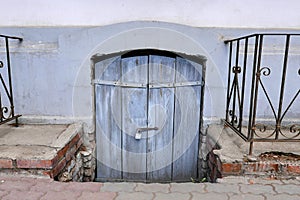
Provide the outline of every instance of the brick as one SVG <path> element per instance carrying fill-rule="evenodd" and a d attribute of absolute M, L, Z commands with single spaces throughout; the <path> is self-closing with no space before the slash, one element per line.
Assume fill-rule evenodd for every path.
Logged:
<path fill-rule="evenodd" d="M 204 193 L 191 193 L 192 197 L 191 200 L 200 200 L 204 199 L 219 200 L 225 200 L 227 199 L 227 195 L 226 194 L 210 193 L 202 194 Z"/>
<path fill-rule="evenodd" d="M 106 191 L 111 192 L 133 192 L 135 187 L 136 187 L 136 183 L 112 183 L 106 182 L 108 183 L 104 183 L 102 188 L 101 189 L 102 192 Z"/>
<path fill-rule="evenodd" d="M 228 184 L 212 183 L 205 183 L 206 187 L 206 191 L 209 192 L 215 193 L 213 192 L 220 193 L 226 193 L 230 192 L 235 193 L 240 193 L 239 190 L 239 186 L 236 184 Z"/>
<path fill-rule="evenodd" d="M 8 191 L 0 191 L 0 199 L 2 199 L 2 197 L 8 194 Z"/>
<path fill-rule="evenodd" d="M 242 165 L 241 163 L 223 163 L 222 166 L 222 173 L 229 174 L 239 174 L 241 173 Z"/>
<path fill-rule="evenodd" d="M 94 182 L 84 182 L 86 183 L 78 182 L 73 182 L 69 184 L 68 184 L 65 189 L 65 190 L 76 191 L 80 191 L 84 192 L 82 191 L 91 192 L 100 192 L 100 188 L 104 185 L 102 183 Z"/>
<path fill-rule="evenodd" d="M 246 185 L 242 184 L 241 187 L 241 191 L 242 193 L 259 194 L 275 194 L 275 191 L 274 191 L 272 186 L 270 185 L 251 184 Z"/>
<path fill-rule="evenodd" d="M 13 164 L 12 160 L 8 159 L 0 159 L 0 168 L 7 168 L 5 169 L 9 168 L 9 169 L 13 168 Z"/>
<path fill-rule="evenodd" d="M 65 156 L 66 160 L 66 161 L 70 161 L 74 156 L 75 158 L 75 154 L 77 150 L 76 147 L 77 146 L 74 146 L 70 148 L 69 147 L 68 151 L 67 151 Z"/>
<path fill-rule="evenodd" d="M 64 157 L 54 168 L 51 172 L 50 175 L 51 178 L 53 178 L 59 174 L 61 172 L 62 172 L 63 169 L 66 165 L 66 160 Z"/>
<path fill-rule="evenodd" d="M 275 163 L 259 162 L 261 163 L 255 162 L 257 163 L 246 163 L 244 164 L 244 168 L 245 172 L 264 172 L 271 171 L 278 172 L 279 168 L 279 164 Z"/>
<path fill-rule="evenodd" d="M 55 200 L 59 200 L 76 199 L 81 195 L 81 193 L 76 191 L 62 191 L 58 192 L 50 191 L 46 193 L 47 194 L 40 199 L 43 200 L 47 200 L 51 199 Z"/>
<path fill-rule="evenodd" d="M 300 166 L 298 165 L 288 165 L 287 167 L 287 171 L 290 173 L 295 174 L 300 174 Z"/>
<path fill-rule="evenodd" d="M 20 191 L 28 191 L 30 188 L 31 187 L 37 183 L 33 180 L 32 181 L 28 182 L 30 181 L 5 181 L 0 183 L 0 190 L 7 191 L 15 190 Z"/>
<path fill-rule="evenodd" d="M 169 192 L 169 186 L 170 188 L 169 184 L 164 184 L 152 183 L 150 184 L 138 183 L 136 189 L 135 187 L 135 191 L 142 192 L 150 193 L 154 192 L 158 192 L 167 193 Z"/>
<path fill-rule="evenodd" d="M 264 162 L 262 163 L 258 163 L 257 171 L 258 170 L 260 172 L 273 171 L 278 172 L 279 167 L 278 164 L 274 163 L 268 163 Z"/>
<path fill-rule="evenodd" d="M 11 191 L 8 195 L 2 198 L 2 200 L 21 200 L 19 199 L 26 200 L 37 200 L 41 198 L 44 194 L 43 192 L 31 191 Z"/>
<path fill-rule="evenodd" d="M 179 193 L 171 193 L 165 194 L 167 193 L 156 193 L 155 196 L 154 200 L 171 200 L 169 199 L 176 200 L 188 200 L 190 199 L 190 195 L 186 193 L 185 194 Z"/>
<path fill-rule="evenodd" d="M 152 200 L 154 195 L 152 194 L 154 193 L 146 193 L 140 192 L 130 193 L 126 193 L 120 192 L 116 198 L 114 199 L 117 200 Z"/>
<path fill-rule="evenodd" d="M 61 150 L 58 151 L 57 156 L 57 160 L 61 160 L 66 154 L 67 150 L 68 152 L 69 146 L 70 145 L 68 145 L 64 146 Z"/>
<path fill-rule="evenodd" d="M 69 148 L 73 147 L 74 145 L 75 147 L 76 149 L 76 146 L 75 146 L 79 140 L 80 139 L 80 135 L 78 134 L 76 134 L 71 140 L 68 144 Z"/>
<path fill-rule="evenodd" d="M 82 138 L 79 138 L 81 139 L 77 142 L 76 147 L 76 149 L 78 149 L 82 146 L 83 142 Z"/>
<path fill-rule="evenodd" d="M 65 189 L 69 183 L 59 182 L 55 181 L 51 182 L 44 182 L 38 181 L 36 185 L 35 185 L 30 188 L 30 191 L 36 191 L 43 192 L 45 193 L 49 191 L 53 191 L 57 192 L 62 191 L 62 192 L 66 190 Z"/>
<path fill-rule="evenodd" d="M 243 199 L 244 200 L 263 200 L 265 199 L 264 196 L 260 195 L 248 194 L 235 194 L 231 196 L 230 199 L 231 200 L 239 200 Z"/>
<path fill-rule="evenodd" d="M 101 200 L 99 199 L 108 200 L 113 200 L 117 195 L 116 193 L 112 192 L 83 192 L 82 195 L 76 200 L 91 200 L 96 199 L 94 200 L 98 199 Z"/>
<path fill-rule="evenodd" d="M 171 183 L 170 186 L 170 191 L 173 192 L 178 192 L 182 193 L 191 192 L 204 192 L 204 190 L 205 184 L 199 183 Z"/>
<path fill-rule="evenodd" d="M 293 195 L 293 194 L 297 195 L 295 194 L 299 194 L 299 185 L 291 185 L 293 184 L 285 185 L 281 185 L 273 184 L 274 188 L 275 186 L 275 191 L 278 193 L 284 193 Z"/>
<path fill-rule="evenodd" d="M 18 160 L 16 161 L 17 165 L 17 168 L 28 168 L 33 169 L 38 168 L 47 169 L 51 169 L 53 167 L 52 162 L 52 160 Z"/>
<path fill-rule="evenodd" d="M 232 184 L 241 183 L 245 184 L 249 183 L 249 177 L 239 176 L 228 176 L 217 180 L 217 183 L 225 184 L 229 184 L 227 183 Z"/>
<path fill-rule="evenodd" d="M 266 194 L 268 195 L 265 195 L 267 200 L 281 200 L 285 199 L 292 200 L 299 200 L 299 196 L 297 195 L 280 194 L 276 195 L 272 195 Z"/>

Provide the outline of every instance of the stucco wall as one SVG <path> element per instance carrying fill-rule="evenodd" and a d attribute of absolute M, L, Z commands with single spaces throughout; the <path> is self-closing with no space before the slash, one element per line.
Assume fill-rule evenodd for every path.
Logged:
<path fill-rule="evenodd" d="M 206 83 L 204 105 L 204 117 L 207 122 L 225 117 L 226 86 L 227 82 L 228 47 L 224 43 L 224 39 L 231 38 L 261 31 L 260 29 L 200 28 L 161 22 L 130 22 L 98 27 L 12 27 L 1 28 L 1 34 L 6 34 L 20 36 L 25 40 L 21 43 L 11 41 L 11 57 L 16 113 L 23 114 L 22 121 L 58 123 L 77 121 L 86 121 L 93 130 L 94 104 L 93 100 L 92 69 L 91 57 L 96 54 L 103 55 L 135 49 L 152 48 L 172 51 L 195 56 L 203 56 L 207 57 L 206 70 Z M 280 64 L 272 56 L 265 60 L 263 64 L 279 66 L 272 73 L 281 73 Z M 299 45 L 292 48 L 294 56 L 290 64 L 294 66 L 299 66 Z M 263 117 L 269 117 L 269 110 L 266 115 L 267 104 L 260 103 L 259 114 Z M 292 117 L 299 117 L 300 110 L 298 102 L 292 108 Z M 296 88 L 299 82 L 299 76 L 293 74 L 292 82 L 287 83 Z M 4 58 L 4 50 L 2 44 L 0 58 Z M 285 29 L 284 32 L 296 32 L 295 30 Z M 263 31 L 272 33 L 273 29 L 268 29 Z M 283 55 L 282 50 L 274 56 Z M 293 92 L 288 97 L 293 96 Z"/>
<path fill-rule="evenodd" d="M 206 83 L 204 101 L 204 118 L 206 123 L 225 117 L 225 109 L 228 66 L 228 45 L 223 44 L 225 39 L 262 31 L 258 29 L 201 28 L 161 22 L 130 22 L 99 27 L 39 27 L 9 27 L 1 29 L 1 33 L 24 37 L 24 42 L 11 41 L 11 56 L 16 114 L 22 114 L 23 122 L 67 123 L 75 121 L 86 121 L 93 130 L 94 104 L 93 100 L 92 67 L 91 57 L 95 55 L 103 55 L 136 49 L 151 48 L 171 51 L 194 56 L 203 56 L 207 58 L 206 69 Z M 273 66 L 272 75 L 281 74 L 283 51 L 283 46 L 275 46 L 271 39 L 265 49 L 266 56 L 262 61 L 262 66 Z M 287 87 L 295 88 L 299 81 L 297 72 L 300 60 L 299 53 L 299 42 L 294 42 L 291 48 L 289 64 L 295 72 L 289 73 Z M 273 116 L 265 98 L 261 96 L 262 105 L 258 110 L 258 117 L 269 118 Z M 279 83 L 280 76 L 275 82 L 269 82 L 271 98 L 278 96 L 279 86 L 274 83 Z M 291 108 L 291 112 L 287 113 L 287 117 L 298 118 L 300 107 L 298 100 Z M 287 106 L 295 91 L 291 91 L 283 105 Z M 0 59 L 5 58 L 4 49 L 2 45 Z M 276 30 L 268 29 L 263 32 L 273 32 Z M 284 32 L 298 32 L 287 29 Z M 248 85 L 246 92 L 250 90 Z"/>
<path fill-rule="evenodd" d="M 141 20 L 152 21 L 162 21 L 187 25 L 197 27 L 211 27 L 276 28 L 296 28 L 300 27 L 300 15 L 299 8 L 300 2 L 296 0 L 242 0 L 184 0 L 154 0 L 150 1 L 130 0 L 112 0 L 108 1 L 102 0 L 87 0 L 83 1 L 79 0 L 64 0 L 66 1 L 54 0 L 43 1 L 37 0 L 11 0 L 9 1 L 1 2 L 0 23 L 1 26 L 100 26 L 124 22 Z"/>

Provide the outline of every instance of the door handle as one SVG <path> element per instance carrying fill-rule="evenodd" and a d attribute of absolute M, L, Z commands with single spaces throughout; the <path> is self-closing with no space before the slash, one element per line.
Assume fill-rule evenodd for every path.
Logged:
<path fill-rule="evenodd" d="M 144 128 L 137 128 L 136 131 L 135 138 L 136 140 L 140 140 L 142 135 L 141 132 L 143 132 L 153 130 L 158 130 L 158 127 L 148 127 L 150 128 L 146 127 Z"/>

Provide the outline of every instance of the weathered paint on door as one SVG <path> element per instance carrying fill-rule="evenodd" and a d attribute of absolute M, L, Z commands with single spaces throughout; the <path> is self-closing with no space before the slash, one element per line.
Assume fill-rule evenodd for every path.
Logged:
<path fill-rule="evenodd" d="M 172 54 L 162 55 L 155 52 L 135 54 L 117 57 L 99 62 L 95 64 L 95 94 L 96 114 L 97 180 L 120 180 L 154 182 L 189 181 L 191 177 L 196 178 L 200 124 L 200 112 L 202 81 L 202 66 Z M 144 130 L 139 132 L 141 138 L 136 137 L 137 130 Z"/>

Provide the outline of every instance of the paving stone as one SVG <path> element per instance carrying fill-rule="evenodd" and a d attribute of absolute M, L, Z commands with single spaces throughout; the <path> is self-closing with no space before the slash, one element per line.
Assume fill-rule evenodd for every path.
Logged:
<path fill-rule="evenodd" d="M 30 177 L 22 177 L 18 180 L 22 181 L 35 182 L 33 183 L 41 182 L 50 183 L 55 181 L 49 177 L 38 177 L 34 178 Z"/>
<path fill-rule="evenodd" d="M 8 194 L 10 192 L 6 191 L 0 191 L 0 200 L 1 198 L 2 197 Z"/>
<path fill-rule="evenodd" d="M 264 185 L 256 184 L 248 185 L 242 184 L 240 185 L 241 187 L 241 191 L 242 193 L 259 194 L 275 194 L 275 191 L 274 191 L 272 186 L 270 185 Z"/>
<path fill-rule="evenodd" d="M 23 177 L 14 176 L 10 176 L 6 174 L 5 175 L 1 174 L 0 178 L 0 182 L 3 181 L 19 181 L 23 179 Z M 32 179 L 31 177 L 30 179 Z"/>
<path fill-rule="evenodd" d="M 13 190 L 24 191 L 28 191 L 32 186 L 36 184 L 36 182 L 29 182 L 25 181 L 27 182 L 21 181 L 12 181 L 6 180 L 8 181 L 1 181 L 0 184 L 0 190 L 9 191 Z"/>
<path fill-rule="evenodd" d="M 155 193 L 155 197 L 154 200 L 188 200 L 190 199 L 190 195 L 187 193 L 184 194 L 180 193 Z"/>
<path fill-rule="evenodd" d="M 249 180 L 249 184 L 260 184 L 264 185 L 269 184 L 282 184 L 284 183 L 280 180 L 275 180 L 263 178 L 252 178 L 250 179 Z"/>
<path fill-rule="evenodd" d="M 120 192 L 116 198 L 114 199 L 117 200 L 152 200 L 154 196 L 152 193 L 136 192 L 132 193 L 128 193 Z"/>
<path fill-rule="evenodd" d="M 140 192 L 144 192 L 148 193 L 155 192 L 159 192 L 168 193 L 169 191 L 170 185 L 168 184 L 164 184 L 152 183 L 150 184 L 138 183 L 136 189 L 135 187 L 135 191 Z"/>
<path fill-rule="evenodd" d="M 125 183 L 121 182 L 123 183 L 104 183 L 102 187 L 101 188 L 101 192 L 107 191 L 110 192 L 133 192 L 135 187 L 136 187 L 136 183 L 131 183 L 123 182 Z"/>
<path fill-rule="evenodd" d="M 68 184 L 69 183 L 57 182 L 49 182 L 51 183 L 43 182 L 38 182 L 37 184 L 30 188 L 32 189 L 29 190 L 34 191 L 46 192 L 51 191 L 65 191 L 65 189 Z"/>
<path fill-rule="evenodd" d="M 285 200 L 283 199 L 292 200 L 299 200 L 300 198 L 300 196 L 296 195 L 280 194 L 276 194 L 278 195 L 264 195 L 266 196 L 266 200 Z"/>
<path fill-rule="evenodd" d="M 287 180 L 283 180 L 281 181 L 285 184 L 293 184 L 300 185 L 300 180 L 296 179 L 291 179 Z"/>
<path fill-rule="evenodd" d="M 170 191 L 173 192 L 185 193 L 190 192 L 205 192 L 204 190 L 205 184 L 199 183 L 171 183 L 170 186 Z"/>
<path fill-rule="evenodd" d="M 224 177 L 220 179 L 217 179 L 217 182 L 220 183 L 232 183 L 236 184 L 237 183 L 241 183 L 245 184 L 249 183 L 249 179 L 250 179 L 249 177 L 237 176 L 227 176 L 229 177 Z"/>
<path fill-rule="evenodd" d="M 71 191 L 59 191 L 61 192 L 54 191 L 50 191 L 46 193 L 47 194 L 43 196 L 40 200 L 64 200 L 77 199 L 81 194 L 81 192 Z"/>
<path fill-rule="evenodd" d="M 226 193 L 230 192 L 235 193 L 239 193 L 239 186 L 236 184 L 227 184 L 213 183 L 215 184 L 211 183 L 206 183 L 206 189 L 204 189 L 208 192 Z"/>
<path fill-rule="evenodd" d="M 240 199 L 245 200 L 264 200 L 264 196 L 260 195 L 248 194 L 235 194 L 229 197 L 231 198 L 228 199 L 233 200 L 242 200 Z"/>
<path fill-rule="evenodd" d="M 114 192 L 82 192 L 81 196 L 76 200 L 99 200 L 97 199 L 102 200 L 113 200 L 116 196 L 117 194 Z"/>
<path fill-rule="evenodd" d="M 226 194 L 210 193 L 191 193 L 192 197 L 191 200 L 199 200 L 204 199 L 219 200 L 225 200 L 229 199 L 227 195 Z"/>
<path fill-rule="evenodd" d="M 290 185 L 279 185 L 273 184 L 274 188 L 275 186 L 275 191 L 279 193 L 294 194 L 299 194 L 300 192 L 300 186 L 298 185 L 288 184 Z M 300 200 L 300 197 L 299 198 Z"/>
<path fill-rule="evenodd" d="M 103 184 L 102 183 L 90 182 L 70 182 L 65 188 L 65 190 L 76 191 L 80 191 L 85 192 L 83 191 L 94 192 L 100 192 L 100 188 L 101 188 Z"/>
<path fill-rule="evenodd" d="M 46 193 L 41 192 L 31 191 L 12 191 L 14 190 L 10 191 L 10 193 L 2 198 L 0 199 L 5 200 L 22 200 L 20 199 L 25 200 L 38 200 Z"/>

